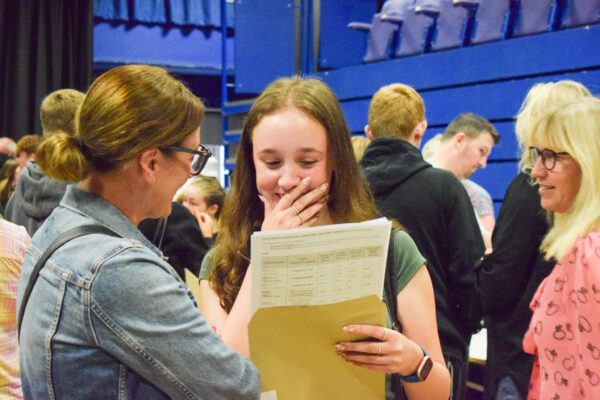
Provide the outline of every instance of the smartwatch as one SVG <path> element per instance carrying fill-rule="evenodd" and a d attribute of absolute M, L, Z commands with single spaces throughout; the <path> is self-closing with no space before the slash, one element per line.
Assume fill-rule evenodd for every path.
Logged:
<path fill-rule="evenodd" d="M 399 375 L 402 380 L 408 382 L 421 382 L 426 380 L 433 366 L 433 362 L 426 351 L 421 347 L 424 356 L 417 369 L 412 375 L 405 376 Z"/>

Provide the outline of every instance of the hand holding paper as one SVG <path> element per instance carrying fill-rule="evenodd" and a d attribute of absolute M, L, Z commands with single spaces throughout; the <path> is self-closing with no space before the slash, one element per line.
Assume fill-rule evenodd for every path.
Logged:
<path fill-rule="evenodd" d="M 252 262 L 252 311 L 254 315 L 249 327 L 251 358 L 260 370 L 264 390 L 276 390 L 278 400 L 313 399 L 375 399 L 384 397 L 384 374 L 356 366 L 338 357 L 334 347 L 337 343 L 363 339 L 369 336 L 346 333 L 341 327 L 353 324 L 385 325 L 387 310 L 381 301 L 391 224 L 388 220 L 382 219 L 365 223 L 329 225 L 321 227 L 271 232 L 258 232 L 252 236 L 251 246 Z"/>

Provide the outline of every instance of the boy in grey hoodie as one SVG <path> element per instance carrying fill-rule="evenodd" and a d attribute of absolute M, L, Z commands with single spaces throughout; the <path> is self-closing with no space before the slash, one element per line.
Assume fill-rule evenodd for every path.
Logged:
<path fill-rule="evenodd" d="M 31 237 L 62 199 L 66 189 L 66 183 L 45 176 L 41 169 L 34 161 L 30 161 L 20 174 L 15 190 L 6 207 L 5 217 L 8 221 L 24 226 Z M 40 114 L 44 138 L 48 137 L 58 132 L 63 132 L 70 135 L 74 134 L 74 122 L 77 109 L 83 101 L 85 94 L 74 89 L 60 89 L 49 94 L 42 102 Z"/>

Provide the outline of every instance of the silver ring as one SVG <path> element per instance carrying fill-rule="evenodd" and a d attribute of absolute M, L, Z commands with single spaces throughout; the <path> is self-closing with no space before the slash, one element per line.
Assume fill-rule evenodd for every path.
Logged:
<path fill-rule="evenodd" d="M 304 222 L 302 217 L 300 213 L 298 213 L 297 216 L 300 220 L 300 224 L 301 226 Z"/>
<path fill-rule="evenodd" d="M 388 329 L 386 328 L 384 328 L 384 332 L 382 337 L 380 339 L 381 341 L 385 341 L 387 337 L 388 333 Z"/>
<path fill-rule="evenodd" d="M 381 356 L 382 355 L 381 352 L 381 348 L 382 342 L 378 342 L 378 347 L 377 356 Z"/>
<path fill-rule="evenodd" d="M 300 212 L 294 204 L 291 204 L 290 207 L 291 208 L 296 212 L 296 215 L 299 215 L 300 213 Z"/>

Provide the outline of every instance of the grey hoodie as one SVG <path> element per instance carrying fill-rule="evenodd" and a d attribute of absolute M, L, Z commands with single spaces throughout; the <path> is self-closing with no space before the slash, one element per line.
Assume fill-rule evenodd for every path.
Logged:
<path fill-rule="evenodd" d="M 5 219 L 18 225 L 24 226 L 30 236 L 34 234 L 53 210 L 58 206 L 66 190 L 67 183 L 46 177 L 37 163 L 30 161 L 23 170 L 20 175 L 14 192 L 7 204 L 5 212 Z"/>

